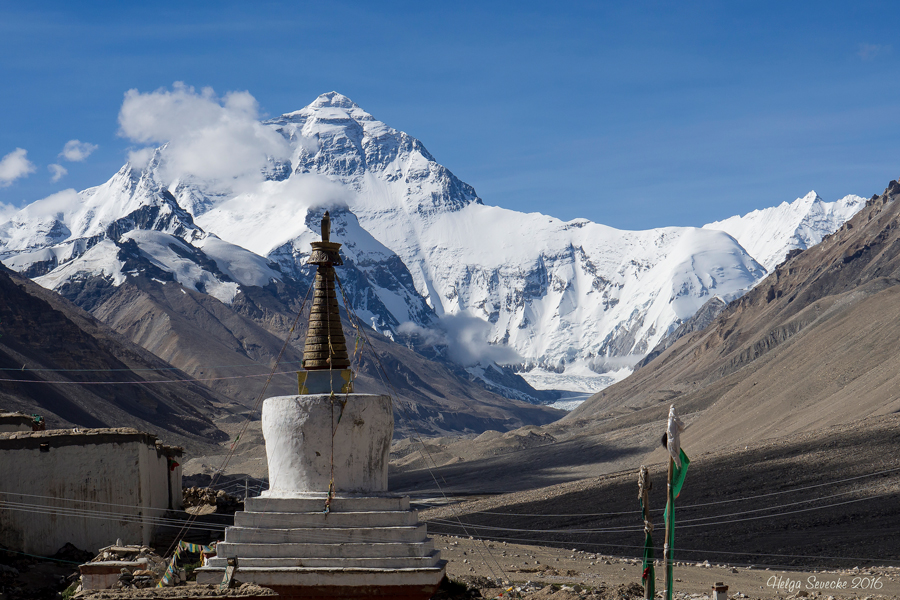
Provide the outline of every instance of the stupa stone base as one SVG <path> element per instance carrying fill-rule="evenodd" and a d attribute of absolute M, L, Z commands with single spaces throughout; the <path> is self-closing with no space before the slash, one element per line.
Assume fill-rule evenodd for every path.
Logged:
<path fill-rule="evenodd" d="M 250 498 L 245 501 L 246 511 L 235 513 L 235 526 L 227 528 L 224 541 L 218 544 L 216 557 L 196 571 L 198 584 L 217 584 L 223 579 L 229 558 L 237 558 L 234 580 L 271 588 L 284 597 L 311 598 L 429 598 L 437 589 L 445 573 L 445 564 L 427 536 L 426 526 L 418 522 L 417 511 L 410 510 L 408 497 L 390 496 L 338 495 L 332 498 L 328 514 L 324 512 L 327 495 L 323 493 L 307 493 L 296 497 Z"/>
<path fill-rule="evenodd" d="M 222 582 L 230 559 L 237 564 L 232 580 L 271 588 L 285 598 L 357 598 L 429 599 L 445 574 L 446 561 L 441 560 L 416 512 L 410 509 L 409 498 L 387 494 L 387 466 L 393 429 L 392 403 L 388 396 L 349 393 L 335 396 L 331 393 L 275 397 L 265 400 L 262 412 L 262 428 L 266 443 L 270 488 L 259 497 L 246 499 L 244 511 L 235 514 L 235 525 L 226 529 L 225 540 L 217 545 L 217 556 L 195 571 L 198 583 L 214 584 Z M 327 504 L 329 487 L 335 492 Z"/>

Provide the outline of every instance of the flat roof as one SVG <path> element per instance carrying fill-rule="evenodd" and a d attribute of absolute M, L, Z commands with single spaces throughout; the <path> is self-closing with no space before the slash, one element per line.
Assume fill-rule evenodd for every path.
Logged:
<path fill-rule="evenodd" d="M 33 420 L 33 416 L 22 413 L 14 412 L 6 412 L 0 411 L 0 424 L 13 423 L 31 424 Z"/>
<path fill-rule="evenodd" d="M 52 448 L 75 445 L 124 443 L 133 442 L 141 442 L 147 445 L 156 446 L 159 451 L 171 456 L 182 456 L 183 448 L 176 446 L 168 446 L 160 442 L 154 434 L 131 428 L 71 428 L 69 429 L 51 429 L 40 431 L 29 431 L 0 433 L 0 450 L 25 449 L 38 449 L 45 444 Z"/>

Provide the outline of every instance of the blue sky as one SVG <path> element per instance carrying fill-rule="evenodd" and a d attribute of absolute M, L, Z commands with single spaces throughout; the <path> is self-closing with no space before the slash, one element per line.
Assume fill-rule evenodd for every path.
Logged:
<path fill-rule="evenodd" d="M 379 119 L 422 140 L 435 158 L 476 189 L 486 203 L 568 219 L 583 217 L 615 227 L 637 229 L 671 225 L 696 225 L 795 199 L 814 189 L 829 202 L 850 193 L 871 196 L 900 174 L 900 42 L 894 43 L 900 8 L 890 2 L 583 2 L 456 2 L 443 5 L 421 2 L 253 2 L 127 3 L 0 3 L 0 159 L 23 148 L 34 172 L 0 180 L 0 203 L 18 206 L 66 188 L 81 189 L 104 182 L 123 164 L 132 142 L 118 135 L 118 113 L 127 89 L 149 92 L 181 82 L 199 89 L 210 85 L 217 94 L 247 90 L 270 117 L 301 108 L 325 91 L 339 90 Z M 73 138 L 98 147 L 80 162 L 59 155 Z M 67 171 L 54 182 L 49 167 L 55 163 Z"/>

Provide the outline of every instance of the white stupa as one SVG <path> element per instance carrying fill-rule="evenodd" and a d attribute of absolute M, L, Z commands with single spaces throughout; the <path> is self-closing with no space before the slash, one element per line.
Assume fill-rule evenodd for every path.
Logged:
<path fill-rule="evenodd" d="M 352 379 L 334 291 L 334 264 L 341 264 L 337 244 L 329 241 L 328 212 L 323 220 L 323 242 L 314 242 L 310 263 L 318 265 L 304 359 L 304 371 L 299 373 L 300 395 L 265 399 L 262 411 L 262 428 L 265 439 L 270 488 L 258 497 L 246 499 L 244 512 L 235 513 L 235 525 L 226 529 L 225 540 L 217 545 L 218 555 L 196 571 L 198 583 L 221 583 L 229 563 L 236 567 L 232 579 L 268 587 L 287 598 L 359 598 L 428 599 L 436 591 L 445 573 L 446 561 L 441 560 L 416 512 L 409 509 L 409 498 L 388 493 L 387 472 L 393 429 L 392 403 L 389 396 L 352 393 Z"/>

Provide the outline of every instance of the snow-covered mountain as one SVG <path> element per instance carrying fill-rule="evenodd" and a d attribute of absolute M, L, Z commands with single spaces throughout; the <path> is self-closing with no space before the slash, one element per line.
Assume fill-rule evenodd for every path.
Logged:
<path fill-rule="evenodd" d="M 419 141 L 380 122 L 343 95 L 334 92 L 322 95 L 306 108 L 262 123 L 279 134 L 290 148 L 289 156 L 269 159 L 260 183 L 229 188 L 229 181 L 206 181 L 166 168 L 176 159 L 165 145 L 157 149 L 144 167 L 127 164 L 105 184 L 79 193 L 65 192 L 25 207 L 0 227 L 0 261 L 54 289 L 100 274 L 110 287 L 118 285 L 129 275 L 128 257 L 138 253 L 159 269 L 159 275 L 229 303 L 246 288 L 281 279 L 308 280 L 309 242 L 318 238 L 318 222 L 326 208 L 332 212 L 332 239 L 342 242 L 345 266 L 339 273 L 352 308 L 377 330 L 426 352 L 450 358 L 480 375 L 490 363 L 603 373 L 632 365 L 712 297 L 733 297 L 752 287 L 767 271 L 738 241 L 745 232 L 751 245 L 756 225 L 748 225 L 752 213 L 726 231 L 714 227 L 622 231 L 581 219 L 566 222 L 538 213 L 526 214 L 484 204 L 473 189 L 436 161 Z M 806 224 L 787 225 L 762 246 L 764 261 L 792 243 L 787 237 L 815 228 L 815 219 Z M 844 213 L 821 209 L 835 220 Z"/>
<path fill-rule="evenodd" d="M 585 362 L 602 371 L 608 362 L 645 353 L 672 325 L 689 316 L 712 294 L 729 294 L 752 285 L 764 272 L 728 235 L 697 229 L 672 228 L 628 233 L 579 219 L 568 223 L 540 214 L 524 214 L 483 204 L 473 189 L 435 161 L 419 141 L 382 123 L 340 94 L 325 94 L 304 109 L 267 122 L 292 143 L 291 172 L 282 179 L 272 178 L 256 189 L 218 204 L 192 205 L 198 226 L 262 255 L 282 261 L 285 270 L 302 258 L 312 234 L 299 219 L 289 220 L 311 204 L 305 190 L 318 191 L 326 202 L 344 202 L 366 232 L 401 259 L 411 276 L 414 289 L 438 319 L 429 323 L 410 296 L 383 298 L 398 323 L 383 321 L 375 325 L 392 329 L 394 334 L 447 340 L 458 361 L 468 364 L 492 358 L 559 369 L 574 362 Z M 372 254 L 362 246 L 355 261 Z M 468 337 L 483 334 L 490 346 Z M 505 345 L 517 354 L 493 351 Z M 321 179 L 341 185 L 330 190 Z"/>
<path fill-rule="evenodd" d="M 812 190 L 805 196 L 790 203 L 783 202 L 778 206 L 754 211 L 742 216 L 737 216 L 704 225 L 705 229 L 721 230 L 730 234 L 769 272 L 785 259 L 789 252 L 796 249 L 804 250 L 821 242 L 823 238 L 836 230 L 865 206 L 866 199 L 852 194 L 833 202 L 825 202 Z"/>

